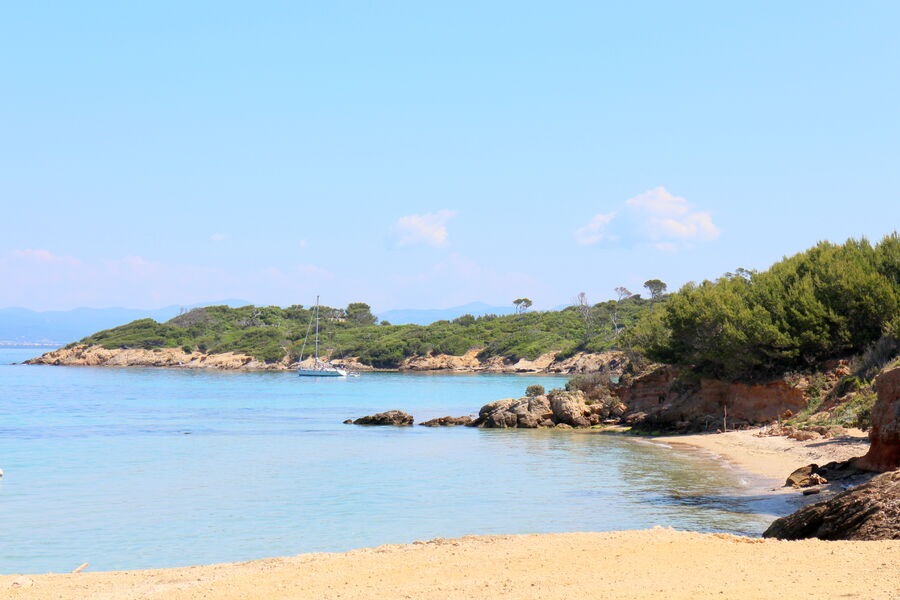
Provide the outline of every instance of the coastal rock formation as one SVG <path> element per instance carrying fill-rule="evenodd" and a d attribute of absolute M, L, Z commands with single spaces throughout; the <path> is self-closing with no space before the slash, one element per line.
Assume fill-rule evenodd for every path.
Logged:
<path fill-rule="evenodd" d="M 402 411 L 396 410 L 392 410 L 373 415 L 361 417 L 354 420 L 347 419 L 344 424 L 364 425 L 387 426 L 411 426 L 415 422 L 412 416 Z"/>
<path fill-rule="evenodd" d="M 469 426 L 496 428 L 535 428 L 542 425 L 549 426 L 555 424 L 551 421 L 552 415 L 549 399 L 545 395 L 515 399 L 504 399 L 492 402 L 482 407 L 477 418 Z"/>
<path fill-rule="evenodd" d="M 636 378 L 630 385 L 621 387 L 616 390 L 632 415 L 640 414 L 640 418 L 626 419 L 646 427 L 684 431 L 700 431 L 720 428 L 727 423 L 728 429 L 772 422 L 787 411 L 798 412 L 807 406 L 808 400 L 802 388 L 782 379 L 756 384 L 735 383 L 710 379 L 693 379 L 673 366 L 663 366 Z"/>
<path fill-rule="evenodd" d="M 611 407 L 598 403 L 589 405 L 585 396 L 581 391 L 561 391 L 557 390 L 547 395 L 528 396 L 517 399 L 505 399 L 492 402 L 482 407 L 477 418 L 469 426 L 491 428 L 583 427 L 588 427 L 600 424 L 610 413 Z"/>
<path fill-rule="evenodd" d="M 872 426 L 869 434 L 870 448 L 867 454 L 856 461 L 856 465 L 860 468 L 872 471 L 887 471 L 900 468 L 900 366 L 896 366 L 881 373 L 876 379 L 877 399 L 872 411 Z"/>
<path fill-rule="evenodd" d="M 786 517 L 780 518 L 773 522 L 763 535 L 784 540 L 795 540 L 809 538 L 817 538 L 827 540 L 873 540 L 900 539 L 900 470 L 877 475 L 868 482 L 841 493 L 828 500 L 807 506 Z"/>
<path fill-rule="evenodd" d="M 459 417 L 445 416 L 446 417 L 435 418 L 418 424 L 421 426 L 432 427 L 467 426 L 474 420 L 469 416 L 463 416 Z"/>
<path fill-rule="evenodd" d="M 129 366 L 183 368 L 204 368 L 230 370 L 290 370 L 298 367 L 301 363 L 292 363 L 286 358 L 280 361 L 267 363 L 258 360 L 251 356 L 237 353 L 210 354 L 198 351 L 186 352 L 181 348 L 162 348 L 148 349 L 122 348 L 108 349 L 98 345 L 90 346 L 79 344 L 52 351 L 27 361 L 25 364 L 77 366 Z M 484 360 L 478 359 L 479 349 L 473 349 L 461 356 L 434 354 L 409 357 L 400 364 L 399 370 L 420 371 L 433 371 L 523 373 L 551 372 L 556 373 L 583 373 L 604 369 L 613 374 L 620 373 L 624 363 L 621 353 L 611 352 L 596 354 L 579 353 L 562 361 L 555 360 L 556 352 L 545 353 L 533 361 L 524 360 L 512 361 L 502 357 L 491 357 Z M 356 357 L 342 357 L 339 362 L 353 371 L 373 370 L 372 366 L 361 363 Z"/>
<path fill-rule="evenodd" d="M 206 354 L 198 351 L 186 352 L 181 348 L 131 349 L 106 349 L 99 345 L 77 345 L 48 352 L 39 357 L 25 361 L 26 364 L 59 365 L 75 366 L 154 367 L 233 370 L 283 370 L 289 368 L 287 363 L 267 363 L 259 361 L 251 356 L 234 353 Z"/>
<path fill-rule="evenodd" d="M 589 353 L 579 353 L 562 360 L 556 360 L 557 352 L 548 352 L 533 360 L 521 359 L 513 361 L 501 356 L 495 356 L 482 359 L 478 357 L 480 349 L 472 349 L 462 356 L 437 354 L 409 357 L 402 362 L 399 369 L 414 371 L 446 370 L 480 372 L 515 373 L 535 373 L 544 372 L 570 374 L 593 372 L 603 370 L 615 375 L 620 374 L 625 362 L 621 352 Z"/>

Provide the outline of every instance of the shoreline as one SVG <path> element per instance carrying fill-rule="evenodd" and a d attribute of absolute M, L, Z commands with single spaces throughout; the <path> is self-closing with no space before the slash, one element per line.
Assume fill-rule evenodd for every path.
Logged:
<path fill-rule="evenodd" d="M 695 598 L 766 599 L 776 594 L 799 598 L 857 597 L 872 600 L 894 600 L 900 585 L 900 540 L 863 542 L 807 540 L 789 542 L 721 534 L 677 531 L 668 527 L 643 530 L 591 533 L 471 536 L 353 550 L 342 553 L 319 553 L 232 563 L 153 570 L 0 576 L 0 587 L 5 597 L 18 600 L 33 600 L 46 598 L 139 600 L 237 599 L 392 600 L 405 597 L 419 600 L 506 599 L 633 599 L 638 591 L 642 599 L 686 600 Z"/>
<path fill-rule="evenodd" d="M 285 359 L 275 362 L 264 362 L 250 355 L 232 352 L 210 354 L 187 348 L 162 348 L 148 349 L 124 348 L 108 349 L 98 345 L 89 346 L 78 344 L 55 349 L 24 361 L 24 365 L 119 367 L 146 367 L 184 369 L 190 370 L 203 369 L 229 371 L 290 371 L 304 364 Z M 346 357 L 339 361 L 351 370 L 362 372 L 429 372 L 570 375 L 596 371 L 607 365 L 618 365 L 621 357 L 617 352 L 595 353 L 578 353 L 568 358 L 557 360 L 558 351 L 547 352 L 531 361 L 523 358 L 516 361 L 500 356 L 478 359 L 479 349 L 472 349 L 462 356 L 442 355 L 411 356 L 404 359 L 396 368 L 386 369 L 363 364 L 354 357 Z"/>
<path fill-rule="evenodd" d="M 716 458 L 754 476 L 776 483 L 781 487 L 789 475 L 796 469 L 811 463 L 824 464 L 833 461 L 839 462 L 863 455 L 867 452 L 869 445 L 867 434 L 860 430 L 849 429 L 847 434 L 835 437 L 804 441 L 799 441 L 782 436 L 758 436 L 764 427 L 718 433 L 654 436 L 649 440 L 674 446 L 681 445 L 701 450 L 711 454 Z M 790 488 L 782 488 L 786 491 L 797 491 Z"/>

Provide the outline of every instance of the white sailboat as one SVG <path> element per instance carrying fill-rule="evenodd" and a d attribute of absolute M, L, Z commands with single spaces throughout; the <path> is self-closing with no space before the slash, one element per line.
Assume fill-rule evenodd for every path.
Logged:
<path fill-rule="evenodd" d="M 308 368 L 301 367 L 297 369 L 298 376 L 307 377 L 346 377 L 348 374 L 347 370 L 334 366 L 329 362 L 321 361 L 318 354 L 319 338 L 319 297 L 317 296 L 315 308 L 315 342 L 312 367 Z M 302 365 L 303 352 L 309 333 L 309 326 L 301 351 L 301 363 Z M 312 325 L 312 318 L 309 324 Z"/>

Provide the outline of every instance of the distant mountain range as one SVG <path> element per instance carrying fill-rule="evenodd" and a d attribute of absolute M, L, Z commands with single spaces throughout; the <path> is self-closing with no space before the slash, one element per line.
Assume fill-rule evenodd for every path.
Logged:
<path fill-rule="evenodd" d="M 159 322 L 164 322 L 178 315 L 182 310 L 215 305 L 227 305 L 233 307 L 245 306 L 253 303 L 237 299 L 230 299 L 184 306 L 173 305 L 157 309 L 100 308 L 80 308 L 63 311 L 47 311 L 41 312 L 23 308 L 10 308 L 0 309 L 0 344 L 34 344 L 63 345 L 83 338 L 98 331 L 122 325 L 138 319 L 151 318 Z M 413 324 L 426 325 L 441 320 L 451 320 L 466 314 L 480 316 L 489 314 L 504 315 L 514 313 L 513 306 L 494 306 L 481 302 L 473 302 L 464 305 L 442 309 L 406 309 L 390 310 L 377 314 L 378 318 L 394 324 Z"/>
<path fill-rule="evenodd" d="M 482 302 L 473 302 L 465 305 L 442 309 L 400 309 L 386 311 L 377 315 L 381 320 L 385 320 L 395 325 L 404 324 L 410 324 L 427 325 L 440 320 L 451 320 L 466 314 L 470 314 L 476 317 L 489 314 L 504 315 L 513 313 L 515 309 L 511 306 L 492 306 Z"/>
<path fill-rule="evenodd" d="M 98 308 L 80 308 L 64 311 L 48 311 L 40 312 L 22 308 L 10 308 L 0 309 L 0 343 L 11 343 L 61 345 L 80 339 L 98 331 L 110 328 L 143 318 L 151 318 L 159 322 L 166 321 L 178 315 L 181 310 L 213 305 L 245 306 L 251 303 L 245 301 L 232 299 L 185 306 L 173 305 L 158 309 Z"/>

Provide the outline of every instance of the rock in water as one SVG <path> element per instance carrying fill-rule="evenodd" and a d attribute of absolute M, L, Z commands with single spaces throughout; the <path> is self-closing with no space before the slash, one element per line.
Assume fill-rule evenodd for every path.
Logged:
<path fill-rule="evenodd" d="M 547 396 L 542 395 L 534 397 L 525 397 L 517 399 L 505 399 L 492 402 L 482 407 L 477 418 L 469 425 L 490 428 L 535 428 L 541 426 L 543 421 L 552 417 L 552 413 Z"/>
<path fill-rule="evenodd" d="M 877 475 L 868 482 L 841 493 L 831 499 L 807 506 L 788 516 L 778 519 L 764 532 L 763 536 L 787 540 L 814 538 L 829 540 L 875 540 L 900 539 L 900 470 Z"/>
<path fill-rule="evenodd" d="M 395 410 L 385 412 L 350 420 L 343 421 L 345 424 L 366 425 L 393 426 L 411 426 L 415 422 L 412 416 L 402 411 Z"/>
<path fill-rule="evenodd" d="M 546 395 L 499 400 L 488 404 L 482 407 L 477 418 L 468 425 L 487 428 L 526 428 L 553 427 L 562 424 L 574 427 L 588 427 L 599 424 L 602 420 L 602 410 L 603 406 L 597 405 L 591 406 L 587 405 L 585 395 L 580 391 L 567 391 L 555 390 Z"/>
<path fill-rule="evenodd" d="M 474 420 L 469 416 L 464 416 L 458 417 L 447 416 L 433 419 L 420 423 L 419 426 L 434 427 L 459 426 L 469 425 Z"/>
<path fill-rule="evenodd" d="M 872 411 L 872 425 L 869 435 L 871 445 L 867 454 L 856 461 L 856 466 L 860 468 L 879 472 L 892 470 L 900 467 L 900 365 L 880 373 L 875 382 L 878 396 Z"/>

